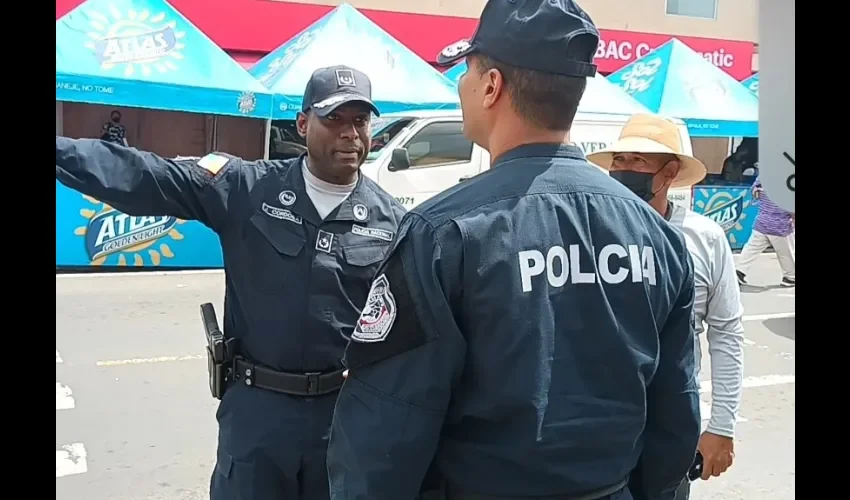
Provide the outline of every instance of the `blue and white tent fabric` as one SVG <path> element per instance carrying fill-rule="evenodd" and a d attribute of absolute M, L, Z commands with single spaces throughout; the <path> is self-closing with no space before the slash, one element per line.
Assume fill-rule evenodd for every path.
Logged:
<path fill-rule="evenodd" d="M 587 79 L 587 87 L 579 106 L 579 112 L 624 115 L 630 115 L 640 113 L 652 113 L 649 109 L 615 85 L 597 73 L 594 78 Z M 467 68 L 467 61 L 462 61 L 446 71 L 444 75 L 456 83 L 465 72 Z"/>
<path fill-rule="evenodd" d="M 585 92 L 579 104 L 578 111 L 586 113 L 621 114 L 628 115 L 651 112 L 648 108 L 613 84 L 604 77 L 597 73 L 594 78 L 588 78 Z"/>
<path fill-rule="evenodd" d="M 271 94 L 243 68 L 165 0 L 88 0 L 56 21 L 56 101 L 62 101 L 260 118 L 269 119 L 271 112 Z"/>
<path fill-rule="evenodd" d="M 457 83 L 462 75 L 466 72 L 468 66 L 465 60 L 464 60 L 445 71 L 443 75 L 448 78 L 453 82 Z"/>
<path fill-rule="evenodd" d="M 273 119 L 294 119 L 301 106 L 304 89 L 310 76 L 317 68 L 346 64 L 368 75 L 372 84 L 372 100 L 382 113 L 419 109 L 458 109 L 459 103 L 456 86 L 439 72 L 365 16 L 348 4 L 342 4 L 259 61 L 248 71 L 274 94 Z"/>
<path fill-rule="evenodd" d="M 743 85 L 756 95 L 759 96 L 759 73 L 755 73 L 755 74 L 741 82 Z"/>
<path fill-rule="evenodd" d="M 673 39 L 611 75 L 607 78 L 655 113 L 684 120 L 692 137 L 758 137 L 758 98 L 737 80 L 712 64 L 677 39 Z"/>

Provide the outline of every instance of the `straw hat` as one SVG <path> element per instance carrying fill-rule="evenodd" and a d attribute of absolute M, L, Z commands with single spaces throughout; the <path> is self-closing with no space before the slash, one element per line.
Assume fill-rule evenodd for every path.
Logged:
<path fill-rule="evenodd" d="M 618 140 L 609 147 L 587 155 L 587 159 L 591 162 L 606 170 L 610 169 L 615 153 L 659 153 L 674 154 L 679 158 L 681 165 L 680 171 L 671 184 L 671 188 L 691 186 L 701 181 L 708 171 L 702 162 L 692 156 L 683 153 L 683 144 L 679 128 L 674 122 L 659 116 L 647 114 L 635 114 L 624 125 Z"/>

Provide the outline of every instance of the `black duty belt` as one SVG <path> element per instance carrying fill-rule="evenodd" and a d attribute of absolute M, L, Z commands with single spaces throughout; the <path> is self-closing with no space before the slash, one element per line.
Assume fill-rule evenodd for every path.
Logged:
<path fill-rule="evenodd" d="M 336 391 L 342 386 L 344 379 L 342 374 L 344 369 L 326 373 L 292 373 L 280 372 L 237 358 L 234 362 L 234 369 L 236 373 L 236 380 L 246 385 L 277 392 L 300 396 L 314 396 L 326 394 Z"/>
<path fill-rule="evenodd" d="M 627 486 L 628 479 L 625 479 L 613 485 L 594 491 L 583 494 L 575 495 L 526 496 L 499 496 L 480 494 L 470 492 L 451 484 L 446 484 L 445 496 L 445 500 L 598 500 L 603 499 L 620 491 Z"/>

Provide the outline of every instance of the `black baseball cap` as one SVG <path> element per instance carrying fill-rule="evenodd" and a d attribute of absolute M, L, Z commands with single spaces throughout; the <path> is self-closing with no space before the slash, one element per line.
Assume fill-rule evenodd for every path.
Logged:
<path fill-rule="evenodd" d="M 361 102 L 367 105 L 375 115 L 379 117 L 379 111 L 371 99 L 371 81 L 367 75 L 348 66 L 340 65 L 317 69 L 310 77 L 305 90 L 302 103 L 302 111 L 311 110 L 319 116 L 324 117 L 343 104 L 354 102 Z"/>
<path fill-rule="evenodd" d="M 599 32 L 590 17 L 578 4 L 571 0 L 488 0 L 480 17 L 479 23 L 471 39 L 460 41 L 446 47 L 437 57 L 437 65 L 448 66 L 473 53 L 480 53 L 495 60 L 514 67 L 574 77 L 595 77 L 597 67 L 593 62 L 599 39 Z"/>

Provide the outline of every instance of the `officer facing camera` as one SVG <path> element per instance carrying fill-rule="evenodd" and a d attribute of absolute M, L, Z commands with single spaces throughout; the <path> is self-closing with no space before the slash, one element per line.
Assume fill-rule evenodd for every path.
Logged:
<path fill-rule="evenodd" d="M 154 154 L 98 140 L 56 139 L 56 178 L 65 185 L 134 215 L 164 215 L 201 222 L 219 234 L 223 251 L 226 284 L 223 332 L 219 332 L 211 306 L 202 308 L 209 344 L 211 392 L 221 399 L 217 414 L 219 429 L 217 464 L 211 480 L 210 500 L 327 499 L 329 495 L 325 453 L 334 404 L 343 381 L 341 356 L 368 294 L 371 279 L 388 250 L 405 209 L 359 170 L 370 148 L 371 115 L 379 112 L 371 100 L 371 82 L 365 74 L 343 65 L 317 70 L 308 82 L 296 127 L 307 143 L 307 153 L 286 161 L 245 161 L 224 153 L 213 153 L 197 160 L 167 160 Z"/>

